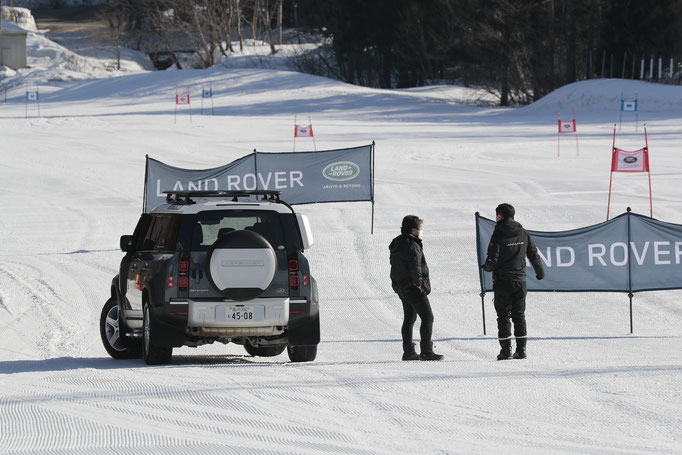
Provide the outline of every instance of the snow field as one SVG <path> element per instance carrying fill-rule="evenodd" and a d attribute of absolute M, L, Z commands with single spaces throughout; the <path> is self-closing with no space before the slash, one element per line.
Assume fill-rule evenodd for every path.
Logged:
<path fill-rule="evenodd" d="M 492 295 L 486 296 L 487 335 L 483 336 L 475 246 L 474 211 L 491 218 L 498 202 L 512 202 L 522 225 L 535 230 L 566 230 L 605 220 L 613 123 L 618 121 L 620 92 L 637 91 L 649 133 L 655 218 L 681 224 L 679 186 L 680 88 L 625 81 L 588 81 L 565 88 L 524 109 L 505 109 L 471 106 L 463 88 L 380 91 L 284 71 L 216 67 L 210 70 L 155 72 L 69 82 L 41 82 L 41 117 L 26 118 L 22 89 L 0 106 L 0 187 L 2 194 L 0 234 L 0 453 L 236 453 L 241 454 L 524 453 L 679 453 L 682 448 L 682 355 L 679 348 L 682 313 L 678 291 L 643 293 L 634 296 L 634 335 L 629 334 L 628 299 L 624 294 L 532 293 L 528 296 L 529 360 L 496 362 L 497 344 Z M 141 212 L 145 154 L 175 166 L 203 168 L 224 164 L 253 151 L 291 151 L 293 117 L 311 115 L 319 150 L 376 142 L 376 214 L 374 235 L 370 235 L 370 203 L 298 206 L 310 219 L 317 244 L 307 253 L 320 287 L 323 338 L 315 363 L 290 365 L 284 355 L 270 359 L 252 358 L 236 345 L 176 349 L 172 365 L 148 368 L 141 360 L 115 361 L 107 356 L 99 340 L 98 317 L 121 258 L 117 239 L 131 232 Z M 401 362 L 401 306 L 390 287 L 387 243 L 399 232 L 400 219 L 410 212 L 425 218 L 425 253 L 432 272 L 435 350 L 446 355 L 445 362 Z M 648 213 L 648 180 L 642 175 L 614 175 L 613 215 L 630 206 L 638 213 Z M 581 154 L 576 157 L 574 136 L 562 135 L 561 157 L 556 156 L 556 106 L 569 110 L 575 103 Z M 174 89 L 189 85 L 194 89 L 192 123 L 184 108 L 173 125 Z M 642 128 L 624 122 L 616 144 L 629 150 L 643 146 Z M 197 116 L 201 84 L 213 86 L 216 116 Z M 297 150 L 312 149 L 311 141 L 297 140 Z"/>

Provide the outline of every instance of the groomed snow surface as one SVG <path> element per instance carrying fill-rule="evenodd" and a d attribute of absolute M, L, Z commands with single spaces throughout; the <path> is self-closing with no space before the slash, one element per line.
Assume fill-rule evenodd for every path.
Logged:
<path fill-rule="evenodd" d="M 634 335 L 630 333 L 627 295 L 594 293 L 530 294 L 528 298 L 529 359 L 499 363 L 492 295 L 486 295 L 487 336 L 483 335 L 475 245 L 474 211 L 493 218 L 496 204 L 508 201 L 517 207 L 517 220 L 532 230 L 567 230 L 605 220 L 613 124 L 618 121 L 620 96 L 639 97 L 639 129 L 632 114 L 626 115 L 616 145 L 633 150 L 644 145 L 642 121 L 648 122 L 655 218 L 680 224 L 682 88 L 619 80 L 587 81 L 566 87 L 522 110 L 471 106 L 462 87 L 383 92 L 287 71 L 217 68 L 201 71 L 140 72 L 113 78 L 54 82 L 38 80 L 41 117 L 35 104 L 25 105 L 23 85 L 32 81 L 26 74 L 0 109 L 0 245 L 0 453 L 232 453 L 236 454 L 675 453 L 682 452 L 682 308 L 679 291 L 640 293 L 634 297 Z M 311 116 L 319 150 L 376 143 L 376 214 L 374 235 L 370 235 L 370 203 L 326 204 L 298 207 L 310 218 L 317 244 L 307 252 L 321 291 L 322 338 L 316 362 L 292 365 L 285 356 L 255 359 L 236 345 L 176 349 L 170 366 L 148 367 L 141 360 L 115 361 L 106 354 L 99 337 L 98 319 L 120 260 L 119 235 L 131 233 L 141 211 L 145 155 L 179 167 L 205 168 L 224 164 L 253 151 L 291 151 L 294 116 Z M 401 362 L 401 306 L 390 286 L 387 244 L 398 233 L 401 217 L 411 212 L 424 218 L 425 252 L 432 271 L 435 350 L 447 356 L 444 362 Z M 647 175 L 615 175 L 612 214 L 631 206 L 638 213 L 649 213 Z M 576 107 L 580 149 L 577 157 L 574 135 L 562 136 L 561 157 L 557 157 L 556 108 L 568 119 Z M 175 87 L 191 86 L 193 117 L 182 105 L 173 124 Z M 200 115 L 200 88 L 209 82 L 213 87 L 216 116 Z M 312 149 L 312 143 L 301 138 L 296 149 Z"/>

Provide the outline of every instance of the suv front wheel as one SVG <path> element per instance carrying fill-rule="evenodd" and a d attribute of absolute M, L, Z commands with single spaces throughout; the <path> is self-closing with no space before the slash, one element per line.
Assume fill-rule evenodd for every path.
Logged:
<path fill-rule="evenodd" d="M 172 358 L 172 347 L 160 347 L 155 344 L 155 329 L 156 321 L 152 312 L 150 304 L 148 302 L 144 305 L 143 322 L 143 357 L 146 364 L 151 365 L 169 364 Z"/>
<path fill-rule="evenodd" d="M 289 345 L 287 348 L 288 356 L 292 362 L 306 362 L 315 360 L 317 352 L 317 345 L 303 345 L 293 346 Z"/>

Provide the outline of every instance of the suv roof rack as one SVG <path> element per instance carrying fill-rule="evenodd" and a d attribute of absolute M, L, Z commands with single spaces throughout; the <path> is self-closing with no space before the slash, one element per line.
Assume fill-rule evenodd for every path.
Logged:
<path fill-rule="evenodd" d="M 208 197 L 225 198 L 232 198 L 232 202 L 238 202 L 239 198 L 255 196 L 263 196 L 262 200 L 283 203 L 280 199 L 281 191 L 270 190 L 232 191 L 215 190 L 211 191 L 201 190 L 195 191 L 165 191 L 162 193 L 166 194 L 166 202 L 184 205 L 189 205 L 197 203 L 191 198 L 204 198 Z"/>

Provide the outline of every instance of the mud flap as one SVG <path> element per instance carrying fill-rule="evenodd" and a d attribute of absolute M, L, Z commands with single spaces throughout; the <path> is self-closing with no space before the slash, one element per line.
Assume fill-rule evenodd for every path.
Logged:
<path fill-rule="evenodd" d="M 290 318 L 288 332 L 288 344 L 293 346 L 302 345 L 317 345 L 320 341 L 320 324 L 319 313 L 317 313 L 312 316 L 304 317 L 294 317 Z"/>

